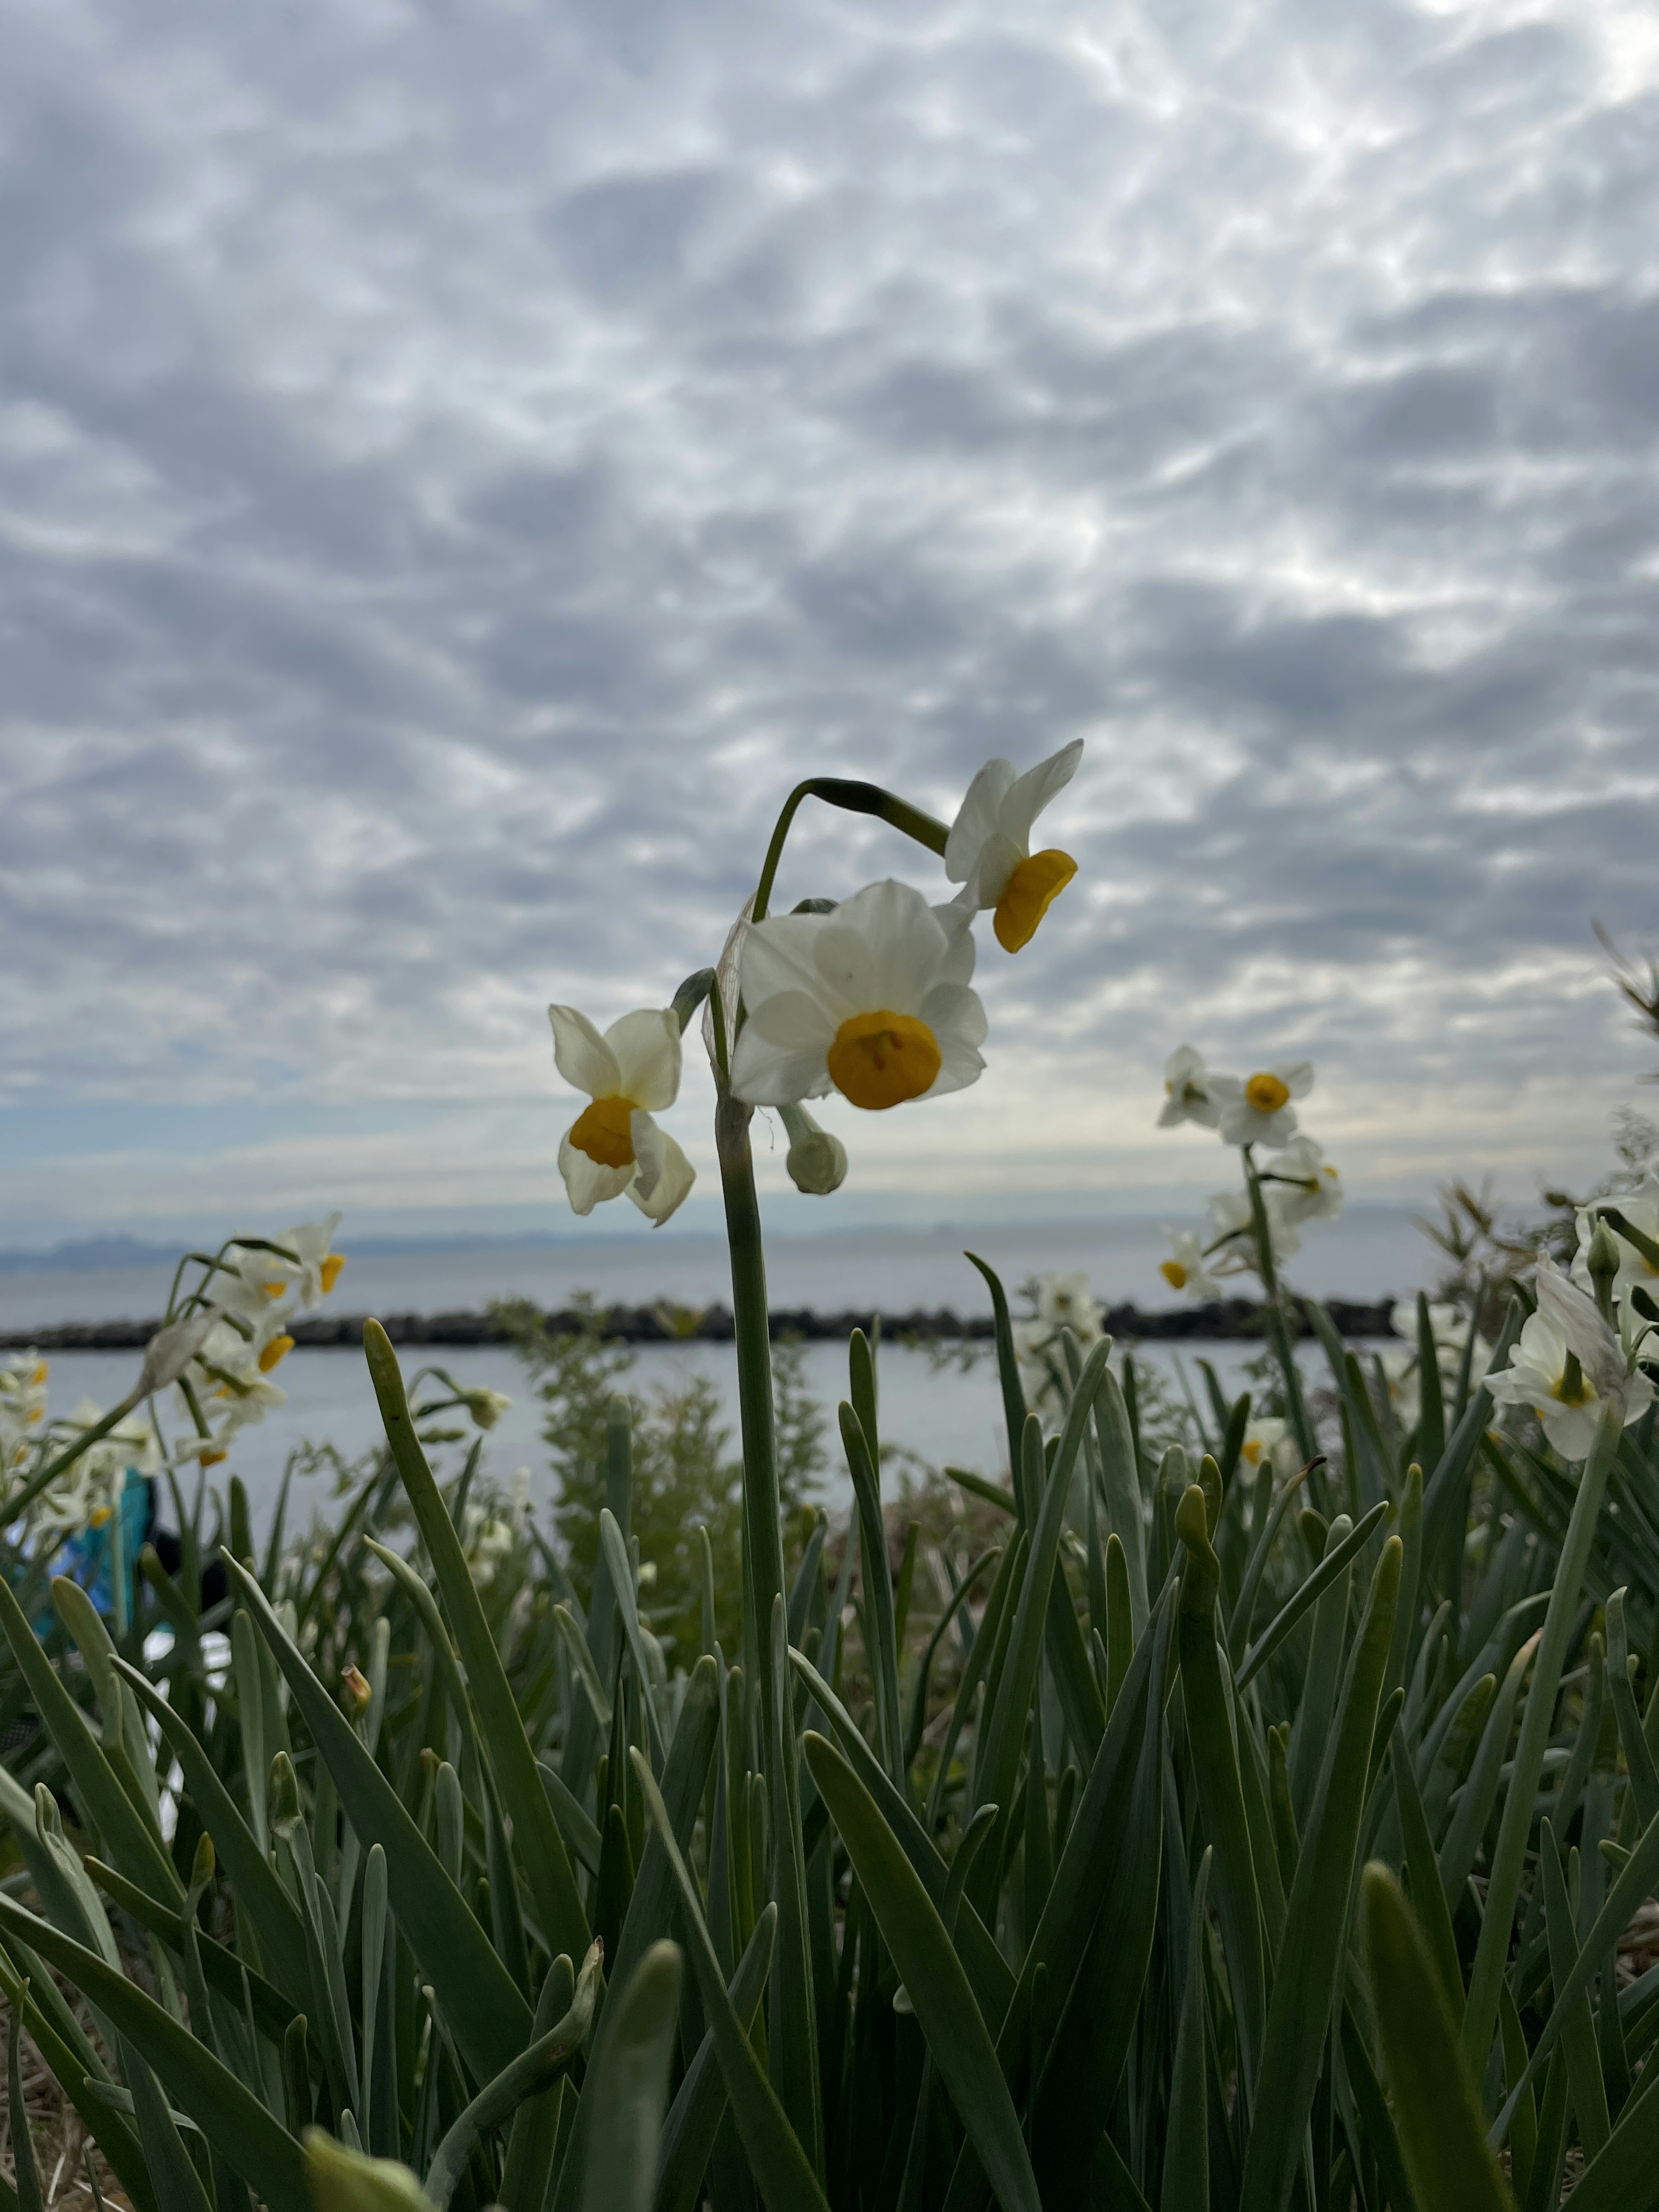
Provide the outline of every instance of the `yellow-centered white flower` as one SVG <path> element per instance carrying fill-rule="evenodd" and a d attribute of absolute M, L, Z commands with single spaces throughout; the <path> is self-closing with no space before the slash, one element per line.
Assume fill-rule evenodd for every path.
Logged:
<path fill-rule="evenodd" d="M 1575 1284 L 1545 1254 L 1536 1264 L 1537 1310 L 1524 1324 L 1506 1369 L 1486 1377 L 1486 1387 L 1497 1404 L 1528 1406 L 1537 1413 L 1549 1442 L 1564 1458 L 1580 1461 L 1588 1455 L 1604 1407 L 1615 1406 L 1622 1426 L 1635 1421 L 1653 1401 L 1653 1386 L 1645 1375 L 1633 1367 L 1620 1337 L 1604 1320 L 1592 1297 Z"/>
<path fill-rule="evenodd" d="M 1220 1075 L 1208 1077 L 1209 1091 L 1219 1106 L 1218 1128 L 1222 1141 L 1230 1145 L 1259 1144 L 1273 1149 L 1287 1144 L 1297 1130 L 1297 1117 L 1291 1101 L 1306 1096 L 1314 1085 L 1312 1063 L 1300 1060 L 1259 1069 L 1245 1079 Z"/>
<path fill-rule="evenodd" d="M 1241 1446 L 1240 1457 L 1242 1465 L 1257 1473 L 1265 1461 L 1281 1476 L 1294 1472 L 1297 1463 L 1296 1446 L 1285 1419 L 1275 1417 L 1263 1417 L 1248 1423 Z"/>
<path fill-rule="evenodd" d="M 1078 738 L 1021 776 L 1006 759 L 989 760 L 974 777 L 951 830 L 945 855 L 947 879 L 964 885 L 956 902 L 969 912 L 993 910 L 995 937 L 1006 951 L 1015 952 L 1030 940 L 1048 908 L 1077 872 L 1076 860 L 1058 848 L 1030 853 L 1030 834 L 1036 817 L 1071 780 L 1082 754 L 1083 741 Z"/>
<path fill-rule="evenodd" d="M 1345 1196 L 1338 1170 L 1323 1159 L 1322 1149 L 1310 1135 L 1299 1134 L 1284 1146 L 1269 1171 L 1274 1180 L 1267 1188 L 1278 1196 L 1282 1219 L 1293 1224 L 1309 1220 L 1336 1218 L 1343 1210 Z"/>
<path fill-rule="evenodd" d="M 1103 1310 L 1091 1293 L 1085 1272 L 1073 1271 L 1045 1273 L 1038 1281 L 1036 1315 L 1013 1323 L 1014 1343 L 1028 1407 L 1044 1418 L 1062 1414 L 1070 1401 L 1070 1384 L 1061 1333 L 1069 1328 L 1085 1355 L 1102 1334 Z"/>
<path fill-rule="evenodd" d="M 626 1014 L 601 1035 L 590 1019 L 574 1008 L 555 1005 L 549 1007 L 558 1073 L 591 1101 L 560 1141 L 559 1165 L 574 1211 L 583 1217 L 598 1203 L 625 1194 L 658 1226 L 668 1219 L 691 1190 L 696 1173 L 679 1146 L 653 1118 L 675 1103 L 681 1074 L 681 1032 L 672 1009 L 643 1010 Z"/>
<path fill-rule="evenodd" d="M 933 908 L 915 889 L 890 879 L 869 885 L 829 914 L 781 915 L 751 926 L 743 937 L 740 991 L 747 1016 L 732 1057 L 732 1086 L 737 1096 L 753 1104 L 780 1106 L 840 1091 L 854 1105 L 872 1111 L 962 1089 L 976 1079 L 985 1065 L 978 1049 L 988 1030 L 981 1002 L 969 986 L 975 955 L 967 912 L 957 907 Z"/>
<path fill-rule="evenodd" d="M 1189 1044 L 1183 1044 L 1166 1060 L 1164 1069 L 1165 1099 L 1158 1117 L 1158 1127 L 1175 1127 L 1188 1120 L 1212 1129 L 1218 1126 L 1221 1108 L 1212 1093 L 1211 1079 L 1201 1054 Z"/>
<path fill-rule="evenodd" d="M 1221 1286 L 1211 1269 L 1200 1236 L 1195 1231 L 1171 1230 L 1166 1226 L 1164 1232 L 1171 1243 L 1171 1255 L 1159 1265 L 1158 1271 L 1170 1287 L 1200 1302 L 1221 1296 Z"/>

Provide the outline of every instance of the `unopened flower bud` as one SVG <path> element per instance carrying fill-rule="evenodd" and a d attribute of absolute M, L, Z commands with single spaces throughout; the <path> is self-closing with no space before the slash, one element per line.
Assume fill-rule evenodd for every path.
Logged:
<path fill-rule="evenodd" d="M 345 1706 L 349 1717 L 357 1718 L 367 1711 L 372 1700 L 372 1688 L 367 1678 L 356 1666 L 351 1665 L 342 1670 Z"/>
<path fill-rule="evenodd" d="M 1612 1321 L 1613 1285 L 1620 1270 L 1620 1258 L 1617 1240 L 1605 1222 L 1598 1220 L 1588 1249 L 1587 1265 L 1593 1285 L 1596 1303 L 1604 1318 Z"/>
<path fill-rule="evenodd" d="M 299 1821 L 301 1811 L 296 1775 L 289 1753 L 278 1751 L 270 1763 L 267 1790 L 267 1816 L 270 1827 L 277 1833 L 289 1833 Z"/>
<path fill-rule="evenodd" d="M 847 1176 L 848 1160 L 844 1146 L 831 1133 L 823 1129 L 800 1105 L 785 1103 L 780 1110 L 791 1141 L 786 1160 L 787 1170 L 798 1189 L 805 1194 L 827 1195 L 836 1190 Z"/>
<path fill-rule="evenodd" d="M 482 1431 L 494 1428 L 505 1412 L 510 1409 L 513 1402 L 510 1397 L 489 1389 L 479 1387 L 465 1394 L 464 1401 L 474 1425 Z"/>

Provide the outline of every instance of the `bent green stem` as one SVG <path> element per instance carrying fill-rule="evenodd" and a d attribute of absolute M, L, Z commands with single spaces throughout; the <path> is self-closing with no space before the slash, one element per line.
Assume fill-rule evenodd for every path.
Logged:
<path fill-rule="evenodd" d="M 873 783 L 846 779 L 820 777 L 805 780 L 792 792 L 781 811 L 767 851 L 750 916 L 757 922 L 766 917 L 775 879 L 790 828 L 801 804 L 809 797 L 816 797 L 842 810 L 872 816 L 889 823 L 937 854 L 943 855 L 949 836 L 949 826 Z"/>

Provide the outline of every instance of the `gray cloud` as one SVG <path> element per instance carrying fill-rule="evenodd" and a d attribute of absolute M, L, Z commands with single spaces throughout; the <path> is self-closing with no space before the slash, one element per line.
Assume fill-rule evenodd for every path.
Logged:
<path fill-rule="evenodd" d="M 1161 9 L 958 8 L 589 8 L 299 6 L 276 20 L 170 0 L 144 19 L 89 0 L 19 20 L 1 94 L 0 696 L 0 1098 L 238 1102 L 526 1101 L 544 1085 L 544 1000 L 572 996 L 605 1017 L 713 956 L 788 785 L 812 770 L 878 775 L 946 810 L 987 753 L 1028 757 L 1085 734 L 1088 763 L 1056 823 L 1084 873 L 1017 969 L 984 963 L 997 1033 L 1048 1080 L 1155 1065 L 1190 1030 L 1223 1057 L 1293 1044 L 1310 1050 L 1364 1159 L 1367 1101 L 1580 1078 L 1539 1103 L 1536 1158 L 1587 1149 L 1638 1057 L 1595 973 L 1589 921 L 1650 933 L 1659 761 L 1659 58 L 1615 4 L 1513 24 L 1495 10 Z M 911 863 L 865 829 L 805 821 L 789 870 L 804 891 Z M 1448 1105 L 1438 1143 L 1461 1158 L 1479 1129 Z"/>

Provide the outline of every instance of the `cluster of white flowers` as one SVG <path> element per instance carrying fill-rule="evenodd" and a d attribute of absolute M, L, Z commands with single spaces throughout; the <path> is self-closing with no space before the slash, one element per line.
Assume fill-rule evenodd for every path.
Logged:
<path fill-rule="evenodd" d="M 271 1239 L 233 1243 L 218 1254 L 200 1291 L 201 1303 L 161 1332 L 148 1349 L 141 1389 L 147 1396 L 173 1385 L 188 1433 L 170 1455 L 173 1462 L 211 1466 L 225 1460 L 235 1434 L 287 1401 L 285 1391 L 270 1377 L 295 1343 L 288 1325 L 298 1310 L 313 1309 L 331 1292 L 346 1261 L 332 1246 L 340 1216 L 337 1212 L 319 1221 L 292 1226 Z"/>
<path fill-rule="evenodd" d="M 803 1102 L 838 1092 L 855 1107 L 873 1112 L 963 1089 L 981 1073 L 988 1021 L 971 982 L 976 954 L 971 926 L 976 914 L 990 911 L 998 943 L 1011 953 L 1028 944 L 1048 908 L 1076 873 L 1076 862 L 1058 849 L 1030 850 L 1035 819 L 1073 776 L 1083 747 L 1078 739 L 1021 776 L 1007 760 L 992 760 L 975 775 L 949 832 L 943 854 L 946 881 L 962 885 L 954 901 L 933 905 L 921 890 L 891 879 L 872 884 L 839 903 L 740 924 L 729 950 L 738 987 L 731 1019 L 730 1089 L 748 1104 L 783 1109 L 791 1141 L 788 1164 L 799 1188 L 819 1194 L 836 1188 L 846 1171 L 845 1150 L 803 1113 Z M 653 1118 L 675 1103 L 681 1074 L 681 1021 L 672 1008 L 630 1012 L 603 1033 L 574 1006 L 550 1006 L 557 1071 L 590 1101 L 562 1139 L 558 1161 L 574 1211 L 585 1215 L 599 1202 L 625 1194 L 658 1226 L 667 1220 L 690 1192 L 696 1174 L 682 1149 Z"/>
<path fill-rule="evenodd" d="M 1212 1232 L 1168 1229 L 1172 1254 L 1158 1270 L 1171 1287 L 1200 1301 L 1221 1296 L 1225 1279 L 1249 1273 L 1264 1277 L 1300 1249 L 1300 1227 L 1308 1221 L 1333 1218 L 1342 1211 L 1344 1194 L 1338 1170 L 1325 1160 L 1322 1146 L 1299 1128 L 1293 1101 L 1306 1097 L 1314 1085 L 1314 1069 L 1307 1060 L 1274 1064 L 1242 1078 L 1211 1071 L 1195 1048 L 1183 1044 L 1164 1063 L 1165 1097 L 1158 1126 L 1169 1128 L 1189 1121 L 1216 1131 L 1224 1145 L 1244 1148 L 1248 1160 L 1258 1146 L 1275 1155 L 1269 1164 L 1253 1170 L 1259 1182 L 1270 1249 L 1265 1266 L 1249 1188 L 1218 1193 L 1211 1198 Z"/>
<path fill-rule="evenodd" d="M 43 1428 L 48 1401 L 49 1363 L 33 1349 L 9 1356 L 0 1366 L 0 1496 L 3 1494 L 14 1474 L 27 1463 Z"/>
<path fill-rule="evenodd" d="M 1102 1334 L 1102 1309 L 1090 1291 L 1087 1275 L 1081 1271 L 1046 1273 L 1037 1280 L 1035 1314 L 1013 1323 L 1014 1343 L 1028 1407 L 1047 1420 L 1062 1416 L 1070 1402 L 1070 1386 L 1060 1333 L 1069 1328 L 1085 1356 Z"/>
<path fill-rule="evenodd" d="M 1547 1255 L 1540 1256 L 1535 1271 L 1536 1310 L 1526 1320 L 1504 1370 L 1486 1376 L 1486 1388 L 1498 1404 L 1529 1409 L 1538 1417 L 1548 1442 L 1564 1459 L 1585 1458 L 1605 1411 L 1612 1407 L 1623 1426 L 1640 1419 L 1655 1400 L 1650 1340 L 1659 1334 L 1659 1180 L 1650 1176 L 1634 1194 L 1585 1207 L 1577 1217 L 1578 1243 L 1570 1272 L 1565 1273 Z"/>
<path fill-rule="evenodd" d="M 147 1474 L 159 1469 L 161 1460 L 153 1429 L 140 1415 L 133 1412 L 90 1443 L 35 1498 L 26 1516 L 29 1548 L 43 1543 L 51 1547 L 83 1529 L 102 1528 L 118 1510 L 129 1471 Z M 20 1487 L 42 1456 L 52 1457 L 100 1425 L 105 1410 L 85 1397 L 65 1416 L 49 1417 L 49 1361 L 30 1349 L 0 1364 L 0 1516 L 7 1492 Z"/>

